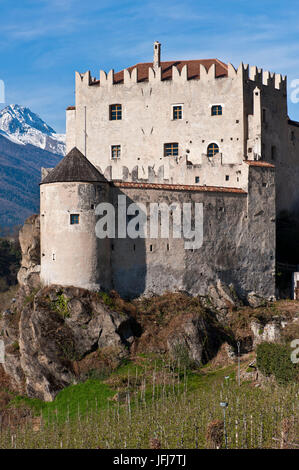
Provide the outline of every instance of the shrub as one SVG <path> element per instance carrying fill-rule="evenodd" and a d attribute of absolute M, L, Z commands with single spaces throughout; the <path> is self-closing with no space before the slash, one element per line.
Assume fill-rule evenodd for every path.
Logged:
<path fill-rule="evenodd" d="M 299 372 L 298 364 L 294 364 L 291 360 L 291 348 L 287 345 L 264 342 L 258 345 L 256 355 L 257 353 L 257 368 L 266 376 L 274 376 L 278 383 L 285 384 L 298 380 Z"/>
<path fill-rule="evenodd" d="M 224 422 L 221 420 L 217 419 L 209 423 L 207 427 L 206 438 L 208 445 L 209 448 L 217 449 L 221 448 L 223 444 L 224 434 Z"/>
<path fill-rule="evenodd" d="M 68 305 L 69 301 L 62 293 L 60 293 L 55 301 L 52 302 L 52 309 L 59 313 L 63 318 L 67 318 L 69 315 Z"/>
<path fill-rule="evenodd" d="M 113 308 L 114 304 L 113 300 L 109 295 L 108 293 L 104 292 L 99 292 L 99 295 L 105 305 L 111 308 Z"/>

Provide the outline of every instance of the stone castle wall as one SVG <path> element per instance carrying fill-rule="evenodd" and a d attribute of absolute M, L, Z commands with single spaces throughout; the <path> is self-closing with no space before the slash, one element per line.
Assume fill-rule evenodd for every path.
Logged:
<path fill-rule="evenodd" d="M 249 193 L 236 192 L 206 191 L 172 191 L 160 189 L 151 189 L 133 188 L 120 183 L 117 191 L 113 191 L 114 204 L 116 204 L 118 194 L 126 194 L 128 200 L 147 205 L 153 202 L 175 203 L 194 202 L 203 203 L 203 246 L 195 250 L 185 250 L 183 239 L 155 239 L 137 240 L 127 239 L 114 241 L 111 255 L 112 277 L 112 286 L 123 296 L 134 296 L 156 294 L 161 294 L 166 291 L 183 290 L 195 295 L 206 295 L 209 286 L 215 285 L 218 279 L 227 284 L 232 284 L 239 295 L 245 298 L 251 290 L 267 298 L 275 296 L 275 195 L 274 172 L 272 168 L 249 167 Z"/>
<path fill-rule="evenodd" d="M 121 182 L 112 184 L 58 183 L 41 185 L 41 276 L 43 284 L 73 285 L 90 289 L 115 289 L 124 297 L 138 297 L 142 295 L 160 294 L 166 291 L 184 290 L 194 295 L 207 293 L 207 289 L 219 280 L 227 284 L 232 284 L 239 295 L 246 297 L 251 291 L 268 298 L 275 295 L 275 196 L 274 169 L 270 167 L 255 167 L 248 164 L 249 192 L 235 189 L 154 185 Z M 116 209 L 119 195 L 127 196 L 127 206 L 132 203 L 149 205 L 154 202 L 170 204 L 191 202 L 203 203 L 203 244 L 199 249 L 185 250 L 184 239 L 166 238 L 130 238 L 98 239 L 95 234 L 97 219 L 95 212 L 96 205 L 101 202 L 111 202 Z M 73 226 L 69 223 L 70 213 L 80 213 L 80 224 Z"/>

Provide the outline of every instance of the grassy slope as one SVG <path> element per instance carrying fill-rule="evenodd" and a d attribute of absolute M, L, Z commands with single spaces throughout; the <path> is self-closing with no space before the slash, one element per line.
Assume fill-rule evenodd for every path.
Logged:
<path fill-rule="evenodd" d="M 172 364 L 164 362 L 158 355 L 139 355 L 133 360 L 121 366 L 106 380 L 91 379 L 84 383 L 68 387 L 59 393 L 53 403 L 45 403 L 38 400 L 16 397 L 8 406 L 32 406 L 36 415 L 42 415 L 44 425 L 35 433 L 30 422 L 26 431 L 14 430 L 16 447 L 110 448 L 149 448 L 151 438 L 156 438 L 160 441 L 162 448 L 207 448 L 206 431 L 208 423 L 216 419 L 222 419 L 222 410 L 219 405 L 220 401 L 228 401 L 227 422 L 229 446 L 241 448 L 274 447 L 278 444 L 272 438 L 279 435 L 282 419 L 294 420 L 290 424 L 299 439 L 298 426 L 299 411 L 297 398 L 299 390 L 298 385 L 257 388 L 249 381 L 243 381 L 240 388 L 236 382 L 236 365 L 215 369 L 209 364 L 200 370 L 186 371 Z M 0 435 L 0 447 L 11 447 L 11 433 Z M 246 370 L 251 356 L 242 362 L 242 370 Z M 118 391 L 120 398 L 119 402 L 112 399 Z"/>

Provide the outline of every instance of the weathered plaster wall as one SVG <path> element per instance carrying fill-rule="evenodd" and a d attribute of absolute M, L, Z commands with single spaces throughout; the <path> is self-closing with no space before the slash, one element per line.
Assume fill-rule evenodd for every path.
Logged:
<path fill-rule="evenodd" d="M 125 296 L 149 295 L 153 293 L 160 294 L 168 290 L 185 290 L 193 294 L 206 294 L 210 285 L 215 285 L 218 279 L 228 284 L 232 283 L 239 294 L 245 297 L 251 290 L 264 297 L 271 297 L 275 295 L 275 189 L 273 169 L 249 167 L 249 194 L 190 191 L 150 190 L 122 187 L 112 193 L 116 204 L 118 194 L 126 194 L 129 200 L 148 205 L 153 202 L 179 203 L 190 202 L 203 202 L 204 218 L 204 235 L 202 247 L 193 251 L 184 249 L 184 239 L 177 239 L 115 240 L 111 258 L 113 279 L 112 283 L 115 289 Z"/>
<path fill-rule="evenodd" d="M 125 84 L 112 84 L 113 77 L 111 71 L 107 77 L 102 71 L 100 83 L 93 84 L 89 72 L 83 75 L 76 73 L 76 110 L 67 110 L 67 151 L 75 144 L 84 154 L 86 145 L 86 157 L 104 173 L 111 166 L 111 179 L 123 179 L 123 166 L 131 173 L 137 166 L 139 179 L 148 179 L 148 166 L 152 167 L 156 173 L 160 167 L 164 165 L 164 178 L 177 184 L 183 178 L 181 161 L 186 167 L 186 159 L 194 165 L 200 165 L 210 143 L 215 142 L 219 146 L 223 164 L 228 165 L 217 174 L 219 185 L 232 187 L 235 183 L 234 178 L 226 181 L 226 174 L 232 174 L 235 178 L 236 170 L 228 166 L 234 164 L 240 165 L 244 158 L 244 117 L 242 104 L 243 100 L 243 66 L 237 71 L 229 65 L 229 77 L 215 78 L 215 69 L 212 65 L 208 73 L 202 66 L 200 80 L 187 80 L 185 72 L 180 74 L 174 66 L 173 79 L 161 81 L 158 68 L 155 72 L 151 69 L 149 82 L 137 82 L 133 72 L 125 75 Z M 109 121 L 109 105 L 121 102 L 123 110 L 121 121 Z M 164 157 L 164 143 L 179 142 L 179 158 Z M 171 114 L 173 104 L 183 104 L 183 120 L 173 120 Z M 205 170 L 200 172 L 201 184 L 210 184 L 216 175 Z M 121 160 L 111 161 L 111 145 L 121 145 Z M 189 168 L 184 173 L 188 179 L 181 182 L 193 185 L 198 172 Z M 223 116 L 211 116 L 211 106 L 215 104 L 223 105 Z"/>
<path fill-rule="evenodd" d="M 41 208 L 40 206 L 41 222 L 41 282 L 46 285 L 54 284 L 79 286 L 88 289 L 109 288 L 111 275 L 110 270 L 110 240 L 98 240 L 95 235 L 95 225 L 96 221 L 95 208 L 100 201 L 109 199 L 109 184 L 71 183 L 53 183 L 51 184 L 42 184 L 40 188 Z M 79 214 L 80 221 L 79 225 L 70 225 L 70 214 Z"/>

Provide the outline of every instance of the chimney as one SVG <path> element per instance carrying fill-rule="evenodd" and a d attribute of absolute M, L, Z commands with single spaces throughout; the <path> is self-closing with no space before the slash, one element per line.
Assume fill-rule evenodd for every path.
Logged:
<path fill-rule="evenodd" d="M 153 65 L 154 69 L 158 68 L 160 66 L 161 50 L 161 44 L 157 41 L 155 41 L 154 46 L 154 56 Z"/>

